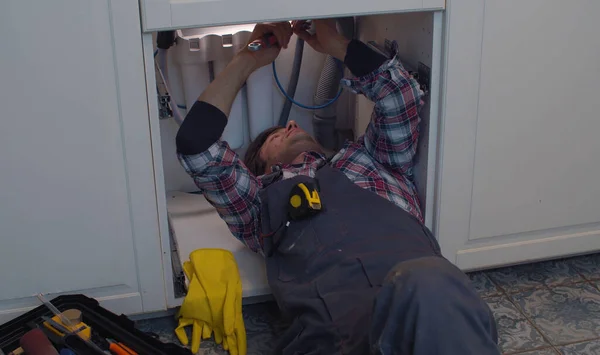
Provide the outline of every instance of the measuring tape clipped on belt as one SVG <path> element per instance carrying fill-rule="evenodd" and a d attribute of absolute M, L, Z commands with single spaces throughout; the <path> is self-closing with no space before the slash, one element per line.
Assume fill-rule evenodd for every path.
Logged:
<path fill-rule="evenodd" d="M 322 208 L 321 200 L 319 194 L 319 187 L 317 181 L 313 181 L 309 182 L 304 182 L 296 184 L 292 189 L 289 196 L 287 207 L 289 218 L 292 220 L 299 220 L 315 214 L 320 211 Z"/>
<path fill-rule="evenodd" d="M 287 206 L 288 220 L 284 222 L 273 232 L 263 237 L 269 237 L 273 238 L 273 244 L 267 251 L 267 256 L 269 257 L 273 256 L 274 252 L 278 250 L 291 221 L 301 220 L 317 213 L 322 210 L 322 204 L 320 199 L 318 182 L 314 181 L 315 182 L 304 182 L 294 185 L 288 197 Z"/>

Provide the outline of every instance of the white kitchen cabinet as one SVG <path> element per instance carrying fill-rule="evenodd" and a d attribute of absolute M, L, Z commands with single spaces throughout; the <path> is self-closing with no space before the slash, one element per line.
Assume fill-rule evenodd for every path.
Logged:
<path fill-rule="evenodd" d="M 0 285 L 0 323 L 38 304 L 35 293 L 86 293 L 117 313 L 150 312 L 176 306 L 182 302 L 173 285 L 179 264 L 195 248 L 222 247 L 233 251 L 241 269 L 245 297 L 268 294 L 262 259 L 233 238 L 212 207 L 199 195 L 187 193 L 195 188 L 176 160 L 174 143 L 177 126 L 170 120 L 158 120 L 152 31 L 286 19 L 364 15 L 357 18 L 357 35 L 364 41 L 398 40 L 400 56 L 413 69 L 422 63 L 431 70 L 414 177 L 428 225 L 432 228 L 448 258 L 463 269 L 477 269 L 600 250 L 600 186 L 599 142 L 600 113 L 600 41 L 594 15 L 600 10 L 600 2 L 488 0 L 477 2 L 452 0 L 414 0 L 335 3 L 313 1 L 272 5 L 265 0 L 250 1 L 141 0 L 141 10 L 136 0 L 63 0 L 50 2 L 10 0 L 2 5 L 0 20 L 1 40 L 0 99 L 3 115 L 0 124 Z M 315 55 L 306 46 L 297 98 L 309 104 L 323 56 Z M 354 118 L 355 134 L 363 133 L 373 105 L 363 98 L 349 96 L 340 110 Z M 293 46 L 277 60 L 285 87 L 291 64 Z M 310 113 L 293 108 L 292 118 L 310 120 Z M 274 110 L 280 111 L 283 98 L 273 90 Z"/>
<path fill-rule="evenodd" d="M 102 305 L 117 313 L 137 313 L 165 309 L 165 295 L 151 145 L 138 4 L 136 0 L 77 0 L 29 1 L 11 0 L 2 2 L 0 14 L 0 83 L 0 106 L 3 110 L 0 125 L 0 306 L 0 324 L 41 303 L 34 297 L 38 293 L 48 293 L 50 298 L 62 293 L 81 293 L 98 298 Z"/>
<path fill-rule="evenodd" d="M 600 250 L 600 141 L 597 136 L 600 131 L 600 41 L 597 17 L 600 7 L 598 1 L 496 0 L 472 1 L 448 0 L 446 17 L 445 85 L 443 91 L 438 212 L 435 230 L 445 255 L 463 269 L 474 269 L 550 258 Z"/>
<path fill-rule="evenodd" d="M 190 243 L 186 248 L 223 247 L 235 252 L 243 274 L 245 295 L 252 296 L 268 293 L 264 278 L 263 261 L 233 238 L 213 209 L 204 202 L 191 205 L 192 209 L 177 209 L 176 196 L 201 197 L 171 192 L 173 171 L 178 167 L 174 153 L 175 129 L 170 121 L 158 121 L 152 35 L 141 31 L 139 6 L 136 0 L 62 0 L 53 3 L 14 1 L 3 4 L 0 25 L 3 34 L 0 73 L 2 84 L 0 100 L 4 113 L 0 131 L 0 179 L 3 204 L 0 208 L 0 283 L 5 286 L 0 293 L 0 323 L 39 305 L 34 295 L 41 292 L 51 297 L 66 293 L 82 293 L 98 299 L 103 306 L 115 312 L 128 314 L 164 310 L 179 304 L 173 285 L 173 266 L 167 205 L 176 206 L 169 209 L 172 227 L 178 230 L 177 211 L 195 223 L 187 231 Z M 432 96 L 439 95 L 442 21 L 440 12 L 425 12 L 416 14 L 386 15 L 379 24 L 366 17 L 360 20 L 365 26 L 361 36 L 366 40 L 398 39 L 407 63 L 414 67 L 423 61 L 432 71 Z M 424 114 L 424 135 L 420 169 L 422 181 L 431 181 L 434 174 L 426 168 L 435 160 L 437 108 L 430 113 L 428 104 Z M 307 78 L 319 75 L 304 75 L 296 96 L 309 103 L 313 94 Z M 351 100 L 348 105 L 364 120 L 365 106 Z M 291 63 L 291 51 L 282 55 L 288 64 L 281 66 L 282 77 L 287 77 Z M 433 187 L 424 182 L 418 186 L 424 200 L 428 200 Z M 319 70 L 322 63 L 311 59 L 303 63 L 303 70 Z M 291 115 L 306 116 L 306 112 L 294 109 Z M 282 107 L 282 97 L 278 96 L 277 111 Z M 394 26 L 397 20 L 405 21 L 405 26 Z M 324 58 L 313 53 L 304 58 Z M 436 1 L 424 1 L 432 9 Z M 261 282 L 247 282 L 254 277 Z M 373 12 L 384 11 L 374 6 Z M 436 108 L 437 98 L 430 106 Z"/>
<path fill-rule="evenodd" d="M 334 17 L 414 11 L 433 10 L 443 9 L 445 5 L 445 0 L 389 0 L 351 1 L 341 2 L 312 0 L 279 2 L 271 0 L 210 0 L 141 0 L 143 27 L 145 31 L 149 31 L 179 28 L 222 25 L 227 24 L 260 22 L 297 19 L 310 19 L 326 17 Z"/>

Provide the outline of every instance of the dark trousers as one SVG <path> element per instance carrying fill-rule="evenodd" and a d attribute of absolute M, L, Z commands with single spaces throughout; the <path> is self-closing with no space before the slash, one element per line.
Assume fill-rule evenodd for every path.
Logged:
<path fill-rule="evenodd" d="M 396 354 L 401 355 L 477 355 L 500 354 L 497 345 L 497 330 L 493 315 L 487 305 L 477 294 L 470 284 L 468 277 L 446 259 L 439 257 L 425 257 L 398 263 L 388 274 L 375 300 L 369 336 L 370 353 L 380 355 Z"/>

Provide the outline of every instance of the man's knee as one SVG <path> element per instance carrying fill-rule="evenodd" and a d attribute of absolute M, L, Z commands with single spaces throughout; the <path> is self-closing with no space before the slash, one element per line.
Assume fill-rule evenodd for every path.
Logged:
<path fill-rule="evenodd" d="M 473 288 L 468 277 L 448 261 L 440 257 L 427 257 L 399 263 L 387 274 L 381 291 L 376 300 L 371 339 L 376 349 L 401 349 L 395 353 L 410 353 L 416 346 L 420 349 L 418 353 L 429 354 L 438 353 L 461 354 L 499 354 L 496 348 L 497 340 L 496 326 L 490 309 Z M 397 343 L 397 339 L 413 339 L 408 348 L 404 348 L 405 344 Z M 437 340 L 431 344 L 430 338 Z"/>
<path fill-rule="evenodd" d="M 384 281 L 385 286 L 394 288 L 396 292 L 409 293 L 417 297 L 421 300 L 426 299 L 430 297 L 443 298 L 445 294 L 453 289 L 470 289 L 468 277 L 448 261 L 440 257 L 424 257 L 399 263 L 388 273 Z"/>

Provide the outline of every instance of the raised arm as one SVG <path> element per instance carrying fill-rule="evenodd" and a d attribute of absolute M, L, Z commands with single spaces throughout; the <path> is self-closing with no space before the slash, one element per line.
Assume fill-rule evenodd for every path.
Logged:
<path fill-rule="evenodd" d="M 260 226 L 260 200 L 257 194 L 261 187 L 260 180 L 249 171 L 234 151 L 230 149 L 227 143 L 220 140 L 233 102 L 238 92 L 251 73 L 258 68 L 270 63 L 278 56 L 279 48 L 272 47 L 255 52 L 250 52 L 244 49 L 235 56 L 229 64 L 215 79 L 200 96 L 187 115 L 178 132 L 176 141 L 179 160 L 186 171 L 206 198 L 216 209 L 234 236 L 242 241 L 253 251 L 262 252 L 262 245 L 259 234 Z M 272 32 L 285 47 L 291 35 L 289 23 L 257 25 L 251 37 L 250 41 Z"/>
<path fill-rule="evenodd" d="M 419 135 L 419 110 L 422 92 L 417 82 L 404 68 L 398 58 L 394 57 L 390 60 L 384 60 L 376 64 L 380 64 L 369 72 L 354 79 L 343 79 L 343 83 L 356 93 L 362 94 L 375 103 L 371 119 L 363 138 L 365 148 L 376 161 L 392 170 L 411 176 L 414 156 L 416 152 Z M 356 55 L 349 48 L 346 62 L 351 55 Z M 372 50 L 368 47 L 360 51 Z M 359 50 L 355 49 L 357 55 Z"/>
<path fill-rule="evenodd" d="M 363 138 L 365 147 L 368 152 L 376 161 L 389 168 L 405 174 L 411 174 L 412 162 L 417 146 L 419 121 L 418 110 L 420 104 L 421 92 L 418 84 L 403 67 L 397 57 L 390 60 L 358 40 L 348 41 L 336 31 L 334 20 L 319 20 L 315 21 L 316 33 L 312 35 L 302 29 L 302 22 L 294 23 L 294 31 L 317 51 L 329 54 L 344 62 L 349 69 L 357 78 L 353 79 L 342 79 L 343 83 L 356 93 L 362 94 L 375 103 L 371 121 Z"/>
<path fill-rule="evenodd" d="M 199 153 L 205 151 L 208 147 L 219 139 L 227 123 L 227 118 L 230 113 L 231 107 L 237 94 L 252 72 L 261 67 L 271 63 L 276 59 L 280 51 L 280 47 L 275 46 L 254 52 L 249 51 L 245 48 L 238 52 L 225 69 L 218 74 L 213 82 L 202 92 L 197 101 L 189 112 L 181 126 L 177 135 L 177 147 L 179 152 L 186 155 Z M 287 47 L 292 33 L 290 24 L 286 22 L 274 24 L 257 24 L 250 38 L 250 42 L 272 32 L 283 47 Z"/>

